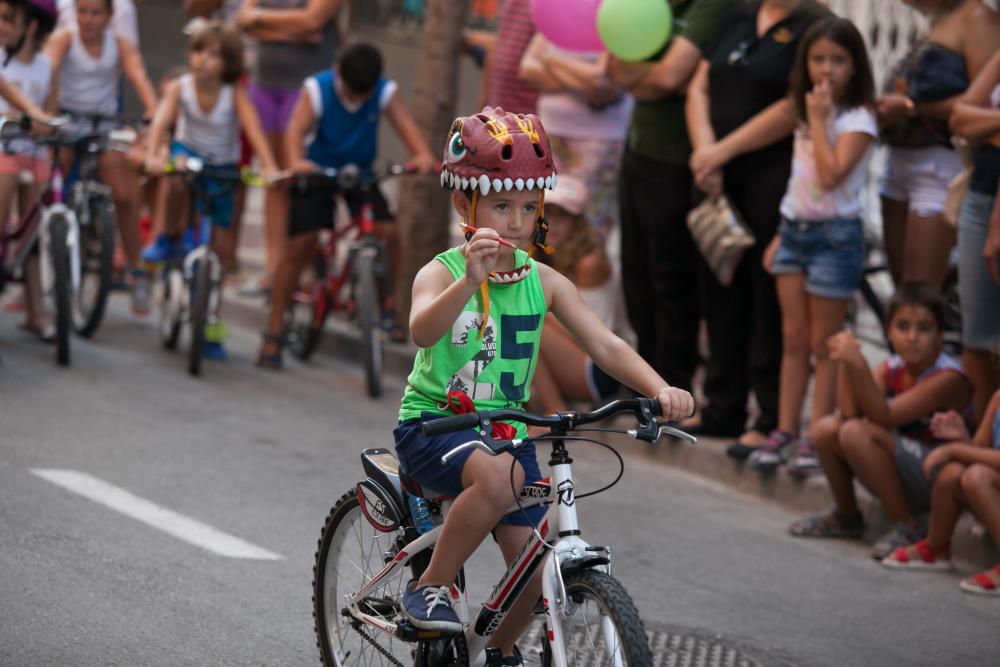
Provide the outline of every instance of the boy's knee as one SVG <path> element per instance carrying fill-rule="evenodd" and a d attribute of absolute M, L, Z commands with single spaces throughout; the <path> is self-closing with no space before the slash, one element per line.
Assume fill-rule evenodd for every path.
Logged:
<path fill-rule="evenodd" d="M 817 420 L 811 425 L 807 436 L 813 441 L 817 449 L 826 450 L 832 449 L 837 446 L 838 434 L 843 420 L 838 415 L 827 415 Z"/>
<path fill-rule="evenodd" d="M 863 420 L 854 418 L 844 421 L 840 426 L 838 430 L 838 439 L 841 447 L 846 451 L 850 451 L 865 446 L 870 442 L 871 438 L 867 423 Z"/>
<path fill-rule="evenodd" d="M 809 353 L 809 343 L 807 331 L 804 327 L 797 323 L 786 323 L 782 329 L 783 349 L 785 354 L 791 356 L 801 356 Z"/>
<path fill-rule="evenodd" d="M 987 465 L 981 464 L 973 464 L 964 470 L 961 476 L 961 486 L 963 491 L 968 495 L 980 493 L 985 489 L 990 488 L 998 475 L 996 471 Z"/>
<path fill-rule="evenodd" d="M 943 466 L 934 478 L 934 483 L 935 487 L 942 487 L 950 489 L 956 488 L 960 486 L 962 477 L 966 470 L 966 466 L 956 462 L 950 462 Z"/>

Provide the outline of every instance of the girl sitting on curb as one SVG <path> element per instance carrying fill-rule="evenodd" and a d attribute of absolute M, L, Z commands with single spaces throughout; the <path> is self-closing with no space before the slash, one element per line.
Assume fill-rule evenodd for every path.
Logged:
<path fill-rule="evenodd" d="M 935 414 L 930 425 L 936 437 L 949 442 L 935 449 L 924 461 L 923 472 L 929 478 L 933 477 L 932 508 L 928 537 L 892 553 L 881 562 L 888 567 L 903 569 L 951 569 L 950 537 L 964 507 L 968 507 L 984 525 L 996 544 L 1000 545 L 1000 391 L 996 391 L 989 403 L 985 417 L 971 439 L 962 417 L 954 411 Z M 1000 564 L 990 569 L 963 580 L 960 584 L 962 590 L 976 594 L 1000 596 Z"/>
<path fill-rule="evenodd" d="M 853 484 L 855 475 L 880 499 L 894 527 L 873 546 L 872 557 L 881 560 L 900 547 L 924 537 L 915 516 L 930 510 L 931 481 L 924 476 L 922 466 L 933 448 L 940 442 L 931 431 L 931 416 L 938 411 L 965 410 L 971 415 L 972 386 L 958 362 L 942 352 L 943 306 L 938 294 L 922 284 L 905 284 L 893 295 L 888 312 L 888 336 L 896 353 L 875 369 L 870 371 L 855 337 L 845 330 L 828 339 L 830 358 L 837 364 L 837 397 L 839 414 L 826 416 L 814 423 L 810 431 L 835 502 L 833 511 L 795 521 L 789 528 L 792 535 L 802 537 L 862 537 L 865 525 L 858 507 Z"/>

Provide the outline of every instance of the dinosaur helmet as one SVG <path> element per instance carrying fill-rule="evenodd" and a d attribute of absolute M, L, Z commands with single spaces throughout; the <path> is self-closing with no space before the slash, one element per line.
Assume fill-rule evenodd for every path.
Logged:
<path fill-rule="evenodd" d="M 440 184 L 448 189 L 468 191 L 484 196 L 494 191 L 555 189 L 556 171 L 547 135 L 538 118 L 532 114 L 514 114 L 497 107 L 485 107 L 479 114 L 456 118 L 451 127 L 444 151 Z"/>

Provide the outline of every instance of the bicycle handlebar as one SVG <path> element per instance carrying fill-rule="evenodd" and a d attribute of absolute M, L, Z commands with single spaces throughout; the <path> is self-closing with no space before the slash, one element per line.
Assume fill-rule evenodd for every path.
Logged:
<path fill-rule="evenodd" d="M 271 181 L 273 183 L 298 179 L 315 179 L 333 182 L 341 189 L 348 190 L 364 185 L 370 185 L 389 177 L 418 173 L 416 168 L 402 164 L 392 164 L 377 173 L 365 174 L 361 167 L 352 163 L 339 168 L 317 166 L 314 170 L 301 172 L 290 170 L 284 170 L 278 173 Z"/>
<path fill-rule="evenodd" d="M 527 425 L 545 427 L 565 433 L 584 425 L 600 421 L 617 414 L 630 413 L 636 416 L 640 427 L 626 431 L 631 437 L 653 443 L 665 434 L 682 439 L 692 444 L 698 442 L 695 437 L 673 426 L 656 422 L 654 418 L 661 415 L 660 403 L 655 399 L 637 398 L 614 401 L 594 411 L 585 413 L 563 412 L 552 415 L 540 415 L 512 409 L 483 410 L 435 419 L 421 424 L 423 435 L 432 436 L 479 427 L 481 439 L 467 442 L 448 452 L 442 458 L 442 463 L 446 463 L 449 459 L 462 450 L 473 447 L 480 449 L 492 455 L 496 455 L 520 445 L 522 440 L 497 440 L 492 437 L 492 424 L 496 421 L 516 421 Z"/>

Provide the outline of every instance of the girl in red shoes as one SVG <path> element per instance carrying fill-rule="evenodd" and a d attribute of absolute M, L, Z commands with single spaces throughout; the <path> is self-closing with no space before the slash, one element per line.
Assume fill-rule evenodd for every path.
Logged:
<path fill-rule="evenodd" d="M 888 567 L 902 569 L 943 570 L 952 568 L 950 557 L 950 537 L 963 508 L 969 508 L 984 525 L 996 544 L 1000 545 L 1000 390 L 993 395 L 984 418 L 974 436 L 970 438 L 963 419 L 954 411 L 936 414 L 930 424 L 935 436 L 950 442 L 935 449 L 924 461 L 923 472 L 929 478 L 934 478 L 931 519 L 927 538 L 893 552 L 881 562 Z M 992 568 L 963 580 L 960 585 L 963 591 L 975 594 L 1000 596 L 1000 564 Z"/>

